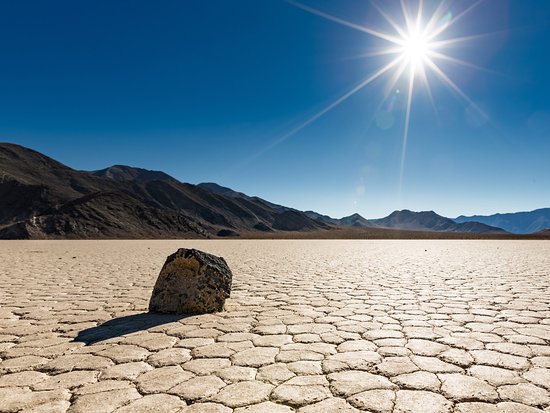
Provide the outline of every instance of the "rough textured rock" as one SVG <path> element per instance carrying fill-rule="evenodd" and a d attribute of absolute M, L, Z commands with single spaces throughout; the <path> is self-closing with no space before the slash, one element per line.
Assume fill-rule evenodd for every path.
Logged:
<path fill-rule="evenodd" d="M 225 300 L 230 296 L 232 279 L 232 273 L 224 259 L 198 250 L 182 248 L 168 257 L 159 275 L 154 288 L 149 305 L 149 310 L 154 312 L 171 313 L 207 313 L 223 311 Z"/>

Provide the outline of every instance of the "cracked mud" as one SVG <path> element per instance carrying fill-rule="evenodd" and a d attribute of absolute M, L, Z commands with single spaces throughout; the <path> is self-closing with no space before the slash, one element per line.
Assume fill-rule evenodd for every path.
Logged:
<path fill-rule="evenodd" d="M 550 412 L 550 242 L 526 241 L 46 241 L 0 242 L 0 412 L 100 412 L 244 413 L 277 412 L 474 413 L 519 413 Z M 198 248 L 225 258 L 233 272 L 233 290 L 224 312 L 197 316 L 149 315 L 147 308 L 152 288 L 165 257 L 179 247 Z"/>

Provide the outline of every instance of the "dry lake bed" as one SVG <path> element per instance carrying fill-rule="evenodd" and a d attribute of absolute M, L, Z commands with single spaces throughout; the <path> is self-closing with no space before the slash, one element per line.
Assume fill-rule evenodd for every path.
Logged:
<path fill-rule="evenodd" d="M 178 241 L 0 241 L 0 412 L 122 412 L 311 413 L 370 411 L 380 413 L 511 413 L 550 412 L 550 241 Z M 194 247 L 225 257 L 233 273 L 233 292 L 223 313 L 185 317 L 147 314 L 148 299 L 165 257 L 180 247 Z"/>

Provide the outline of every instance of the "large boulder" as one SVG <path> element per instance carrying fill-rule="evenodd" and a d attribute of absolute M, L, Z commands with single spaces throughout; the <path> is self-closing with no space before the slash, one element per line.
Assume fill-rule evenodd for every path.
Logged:
<path fill-rule="evenodd" d="M 172 313 L 191 313 L 196 314 L 223 311 L 225 300 L 230 296 L 232 280 L 232 273 L 224 259 L 198 250 L 182 248 L 168 257 L 159 275 L 154 288 L 149 305 L 149 310 L 153 312 Z"/>

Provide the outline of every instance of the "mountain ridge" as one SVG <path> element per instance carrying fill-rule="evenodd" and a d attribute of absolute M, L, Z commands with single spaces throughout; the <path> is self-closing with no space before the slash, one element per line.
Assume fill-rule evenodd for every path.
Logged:
<path fill-rule="evenodd" d="M 92 171 L 83 171 L 81 172 L 89 173 L 95 176 L 112 179 L 118 181 L 131 181 L 133 180 L 141 182 L 148 182 L 158 180 L 165 180 L 173 182 L 179 182 L 178 180 L 167 174 L 161 171 L 149 170 L 147 169 L 134 167 L 126 165 L 114 165 L 100 170 Z"/>
<path fill-rule="evenodd" d="M 340 224 L 341 225 L 345 226 L 358 227 L 372 227 L 373 225 L 371 222 L 359 214 L 357 213 L 351 214 L 353 215 L 343 217 L 338 220 Z"/>
<path fill-rule="evenodd" d="M 466 216 L 462 215 L 454 219 L 455 222 L 460 223 L 475 221 L 502 228 L 509 232 L 519 234 L 525 234 L 534 233 L 550 227 L 550 208 L 540 208 L 530 211 L 523 211 L 511 213 L 498 213 L 490 215 L 480 215 Z"/>
<path fill-rule="evenodd" d="M 422 231 L 431 230 L 449 232 L 461 232 L 468 233 L 472 232 L 479 233 L 507 233 L 503 229 L 476 222 L 460 223 L 455 223 L 452 219 L 441 216 L 432 211 L 425 211 L 415 212 L 406 209 L 395 211 L 386 217 L 370 221 L 380 227 L 389 228 L 396 228 L 410 230 Z"/>
<path fill-rule="evenodd" d="M 138 238 L 147 237 L 160 238 L 230 236 L 251 233 L 322 231 L 340 228 L 377 229 L 448 232 L 483 234 L 506 234 L 503 229 L 482 223 L 469 221 L 459 222 L 439 215 L 432 211 L 415 212 L 408 210 L 395 211 L 386 217 L 368 220 L 357 213 L 338 219 L 312 211 L 303 211 L 280 205 L 210 182 L 195 185 L 183 182 L 163 172 L 123 165 L 115 165 L 95 171 L 78 171 L 34 150 L 13 144 L 0 143 L 0 238 Z"/>
<path fill-rule="evenodd" d="M 255 199 L 232 198 L 210 192 L 195 185 L 181 182 L 163 172 L 118 165 L 98 171 L 77 171 L 36 151 L 18 145 L 0 143 L 0 238 L 37 238 L 60 237 L 64 238 L 141 237 L 207 237 L 222 233 L 237 234 L 242 231 L 279 230 L 301 231 L 328 229 L 326 225 L 312 220 L 298 211 L 286 215 Z"/>

